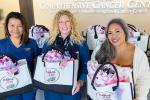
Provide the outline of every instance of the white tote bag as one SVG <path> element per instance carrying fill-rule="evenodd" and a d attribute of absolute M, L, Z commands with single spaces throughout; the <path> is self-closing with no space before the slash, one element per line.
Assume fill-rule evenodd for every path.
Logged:
<path fill-rule="evenodd" d="M 45 42 L 48 40 L 50 33 L 49 29 L 43 25 L 34 25 L 33 27 L 32 25 L 29 31 L 29 38 L 34 39 L 36 42 L 39 48 L 42 48 L 43 47 Z"/>
<path fill-rule="evenodd" d="M 87 43 L 89 48 L 89 50 L 93 50 L 97 47 L 95 46 L 102 44 L 105 40 L 106 39 L 105 32 L 105 27 L 104 27 L 100 25 L 96 25 L 88 27 L 86 34 Z"/>
<path fill-rule="evenodd" d="M 27 92 L 33 90 L 33 86 L 31 76 L 28 68 L 27 63 L 25 59 L 24 59 L 17 61 L 17 65 L 16 65 L 18 70 L 17 73 L 13 74 L 12 74 L 11 70 L 7 69 L 6 70 L 2 64 L 0 64 L 0 97 L 5 97 L 13 95 L 21 94 L 25 92 Z"/>
<path fill-rule="evenodd" d="M 96 71 L 94 75 L 92 81 L 89 77 L 88 75 L 87 78 L 87 89 L 88 99 L 91 100 L 133 100 L 133 93 L 132 86 L 130 82 L 119 82 L 119 78 L 117 70 L 114 65 L 110 63 L 106 63 L 106 64 L 101 65 Z M 111 84 L 109 85 L 96 87 L 94 84 L 95 80 L 96 77 L 100 70 L 101 72 L 102 70 L 105 65 L 109 66 L 109 65 L 113 66 L 115 73 L 116 73 L 117 83 Z M 107 70 L 107 71 L 105 70 L 107 74 L 108 76 L 109 74 L 109 72 L 107 72 L 111 70 Z M 106 79 L 106 75 L 105 78 L 102 79 Z M 110 69 L 109 67 L 108 69 Z"/>
<path fill-rule="evenodd" d="M 46 90 L 58 92 L 66 94 L 72 95 L 72 89 L 73 91 L 77 82 L 78 66 L 78 60 L 73 61 L 69 61 L 65 67 L 64 69 L 61 69 L 59 65 L 59 62 L 52 62 L 54 63 L 47 62 L 43 62 L 42 57 L 43 56 L 38 56 L 35 72 L 34 77 L 34 84 L 41 89 Z"/>
<path fill-rule="evenodd" d="M 134 32 L 133 36 L 131 38 L 130 36 L 128 40 L 131 44 L 132 43 L 139 47 L 145 52 L 147 51 L 148 47 L 149 39 L 149 35 L 140 35 L 140 32 Z"/>

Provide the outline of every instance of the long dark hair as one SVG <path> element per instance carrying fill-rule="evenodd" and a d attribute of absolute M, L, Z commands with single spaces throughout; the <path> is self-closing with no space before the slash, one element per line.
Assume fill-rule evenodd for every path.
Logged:
<path fill-rule="evenodd" d="M 97 52 L 95 58 L 98 62 L 99 63 L 104 64 L 102 63 L 108 62 L 112 62 L 110 61 L 116 57 L 116 51 L 115 47 L 111 44 L 108 38 L 108 30 L 111 24 L 115 24 L 114 23 L 119 25 L 123 30 L 125 34 L 125 39 L 127 42 L 128 38 L 128 29 L 126 24 L 123 20 L 119 18 L 114 18 L 116 19 L 112 19 L 108 24 L 105 31 L 106 31 L 106 39 L 103 44 L 102 44 L 100 48 Z"/>
<path fill-rule="evenodd" d="M 10 35 L 9 31 L 8 30 L 8 25 L 9 21 L 11 18 L 15 18 L 21 21 L 21 23 L 23 27 L 23 34 L 21 38 L 21 42 L 26 43 L 28 42 L 28 34 L 29 34 L 26 21 L 24 17 L 21 13 L 17 12 L 10 12 L 7 16 L 5 22 L 5 27 L 4 25 L 5 29 L 5 37 L 9 37 Z"/>

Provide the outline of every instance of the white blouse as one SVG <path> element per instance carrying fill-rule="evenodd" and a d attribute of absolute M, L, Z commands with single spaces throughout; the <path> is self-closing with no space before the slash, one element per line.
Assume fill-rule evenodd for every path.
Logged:
<path fill-rule="evenodd" d="M 136 96 L 136 100 L 147 100 L 147 95 L 149 91 L 150 87 L 150 68 L 147 56 L 146 55 L 140 48 L 136 46 L 135 49 L 133 61 L 133 71 L 134 81 Z M 95 56 L 100 47 L 101 46 L 97 46 L 94 50 L 91 56 L 91 60 L 95 60 Z"/>

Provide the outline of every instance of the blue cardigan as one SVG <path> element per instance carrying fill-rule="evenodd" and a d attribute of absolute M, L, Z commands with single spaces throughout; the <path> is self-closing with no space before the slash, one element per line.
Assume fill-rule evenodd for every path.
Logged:
<path fill-rule="evenodd" d="M 80 44 L 76 44 L 75 47 L 78 52 L 79 50 L 79 65 L 78 76 L 78 80 L 81 80 L 86 81 L 87 73 L 87 61 L 91 60 L 90 59 L 89 53 L 89 49 L 87 45 L 87 42 L 85 41 Z M 50 44 L 47 42 L 46 42 L 43 47 L 42 49 L 42 53 L 44 53 L 50 50 L 51 50 L 51 44 Z"/>

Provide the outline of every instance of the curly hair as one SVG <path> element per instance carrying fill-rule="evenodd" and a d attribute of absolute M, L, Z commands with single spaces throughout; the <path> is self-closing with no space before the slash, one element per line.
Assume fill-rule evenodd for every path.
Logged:
<path fill-rule="evenodd" d="M 76 27 L 76 23 L 77 25 L 76 20 L 73 14 L 68 10 L 61 10 L 57 12 L 53 20 L 52 31 L 50 35 L 48 43 L 49 42 L 51 45 L 52 41 L 53 43 L 56 37 L 59 33 L 59 25 L 58 27 L 60 17 L 64 15 L 68 16 L 69 20 L 70 20 L 71 28 L 71 38 L 74 43 L 77 43 L 79 44 L 85 39 L 80 35 L 81 34 L 77 32 Z"/>

